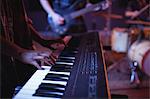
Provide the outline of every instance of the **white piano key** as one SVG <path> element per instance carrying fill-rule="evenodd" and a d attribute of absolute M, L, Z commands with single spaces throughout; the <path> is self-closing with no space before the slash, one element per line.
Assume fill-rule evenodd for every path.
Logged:
<path fill-rule="evenodd" d="M 56 62 L 56 64 L 60 64 L 67 65 L 73 65 L 73 63 L 65 62 Z"/>
<path fill-rule="evenodd" d="M 42 69 L 46 70 L 50 70 L 52 66 L 42 66 L 41 65 Z"/>
<path fill-rule="evenodd" d="M 44 76 L 48 74 L 46 74 L 42 77 L 37 79 L 37 77 L 32 77 L 32 79 L 26 83 L 26 85 L 21 89 L 32 89 L 30 90 L 34 89 L 33 90 L 38 88 L 38 86 L 42 83 L 56 84 L 58 84 L 66 86 L 67 82 L 65 81 L 58 81 L 46 80 L 42 80 L 46 77 Z M 37 72 L 37 74 L 38 74 L 38 73 Z M 35 74 L 35 76 L 36 76 L 36 75 Z"/>
<path fill-rule="evenodd" d="M 21 94 L 16 96 L 12 99 L 62 99 L 60 98 L 49 97 L 45 97 L 35 96 L 23 94 Z"/>
<path fill-rule="evenodd" d="M 33 95 L 35 92 L 35 90 L 25 90 L 22 92 L 20 92 L 20 94 L 31 95 Z M 59 92 L 49 92 L 52 94 L 63 95 L 63 93 Z"/>
<path fill-rule="evenodd" d="M 65 81 L 57 81 L 47 80 L 43 80 L 42 83 L 46 83 L 53 84 L 58 84 L 66 86 L 67 82 Z"/>
<path fill-rule="evenodd" d="M 24 86 L 19 92 L 13 99 L 45 99 L 47 98 L 43 97 L 32 96 L 38 88 L 41 83 L 56 84 L 58 84 L 66 86 L 67 82 L 65 81 L 55 81 L 47 80 L 43 80 L 48 73 L 63 74 L 70 75 L 69 73 L 61 72 L 52 72 L 48 70 L 37 70 L 34 74 L 28 81 Z M 66 89 L 64 88 L 60 88 L 64 90 Z M 62 95 L 62 93 L 59 94 Z M 52 99 L 54 99 L 53 96 Z M 57 99 L 59 99 L 58 97 Z"/>
<path fill-rule="evenodd" d="M 64 85 L 65 86 L 67 85 L 67 81 L 57 81 L 47 80 L 43 80 L 48 73 L 58 74 L 56 75 L 62 74 L 70 76 L 70 72 L 64 72 L 50 71 L 51 67 L 52 66 L 48 67 L 50 66 L 43 66 L 41 67 L 45 69 L 43 70 L 37 70 L 34 74 L 23 87 L 13 99 L 47 99 L 47 97 L 33 96 L 33 95 L 38 88 L 41 83 L 56 84 Z M 59 88 L 59 87 L 56 89 L 60 89 L 65 90 L 65 88 Z M 55 99 L 54 97 L 50 98 L 49 96 L 48 99 Z M 62 75 L 62 78 L 68 79 L 68 77 L 63 77 Z M 57 92 L 61 95 L 64 93 L 61 93 Z M 60 98 L 55 98 L 58 99 Z M 71 65 L 73 65 L 72 63 Z"/>
<path fill-rule="evenodd" d="M 64 74 L 69 76 L 70 74 L 70 72 L 60 72 L 50 71 L 47 73 L 59 74 Z"/>

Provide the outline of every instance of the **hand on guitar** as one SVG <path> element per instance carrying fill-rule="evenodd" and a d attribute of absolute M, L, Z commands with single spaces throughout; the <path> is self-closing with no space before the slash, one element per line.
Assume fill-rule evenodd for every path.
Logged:
<path fill-rule="evenodd" d="M 104 2 L 100 2 L 100 3 L 93 4 L 88 7 L 83 8 L 72 12 L 73 11 L 68 11 L 68 12 L 66 11 L 66 13 L 62 13 L 59 14 L 57 13 L 53 10 L 52 9 L 50 6 L 48 11 L 47 9 L 48 14 L 49 12 L 48 18 L 48 22 L 51 28 L 52 32 L 58 35 L 58 36 L 63 35 L 65 35 L 72 26 L 73 26 L 74 22 L 73 22 L 77 17 L 81 16 L 86 13 L 94 11 L 103 10 L 104 10 L 109 7 L 109 3 L 105 1 Z M 63 11 L 64 12 L 65 12 L 65 10 Z"/>
<path fill-rule="evenodd" d="M 60 15 L 59 14 L 54 12 L 55 13 L 50 14 L 49 17 L 51 17 L 53 22 L 58 25 L 60 25 L 64 24 L 64 18 Z"/>
<path fill-rule="evenodd" d="M 136 11 L 127 11 L 125 14 L 125 16 L 132 18 L 131 19 L 137 16 L 139 12 L 140 11 L 134 10 Z"/>

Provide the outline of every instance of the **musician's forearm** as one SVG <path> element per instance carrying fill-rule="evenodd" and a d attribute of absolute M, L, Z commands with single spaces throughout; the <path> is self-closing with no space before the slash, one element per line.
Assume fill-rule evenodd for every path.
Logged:
<path fill-rule="evenodd" d="M 51 6 L 48 1 L 49 0 L 40 0 L 40 2 L 45 11 L 49 14 L 53 14 L 54 12 Z"/>
<path fill-rule="evenodd" d="M 30 24 L 29 25 L 29 26 L 33 40 L 34 40 L 39 43 L 42 43 L 44 39 L 42 37 L 34 27 Z"/>

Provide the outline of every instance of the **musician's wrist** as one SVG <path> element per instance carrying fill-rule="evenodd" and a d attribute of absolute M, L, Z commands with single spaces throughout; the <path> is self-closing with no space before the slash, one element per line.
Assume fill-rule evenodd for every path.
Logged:
<path fill-rule="evenodd" d="M 53 17 L 55 14 L 55 12 L 53 11 L 49 12 L 48 15 L 49 17 Z"/>
<path fill-rule="evenodd" d="M 22 54 L 28 51 L 27 49 L 21 48 L 18 50 L 17 49 L 17 53 L 15 57 L 17 60 L 21 60 L 22 58 Z"/>

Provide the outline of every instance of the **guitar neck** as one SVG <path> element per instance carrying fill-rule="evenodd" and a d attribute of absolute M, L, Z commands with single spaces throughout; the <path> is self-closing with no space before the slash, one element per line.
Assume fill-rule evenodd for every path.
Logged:
<path fill-rule="evenodd" d="M 138 16 L 142 13 L 147 9 L 150 7 L 150 4 L 147 5 L 140 10 L 139 11 L 137 15 L 131 18 L 132 19 L 133 19 Z"/>
<path fill-rule="evenodd" d="M 107 3 L 105 2 L 101 2 L 90 6 L 77 11 L 73 12 L 69 14 L 70 18 L 73 19 L 78 17 L 82 15 L 95 10 L 96 9 L 100 10 L 103 9 L 103 3 Z"/>
<path fill-rule="evenodd" d="M 89 11 L 87 7 L 86 9 L 82 9 L 78 11 L 71 13 L 70 12 L 70 17 L 73 19 L 78 17 L 89 12 L 91 12 L 89 8 Z"/>

